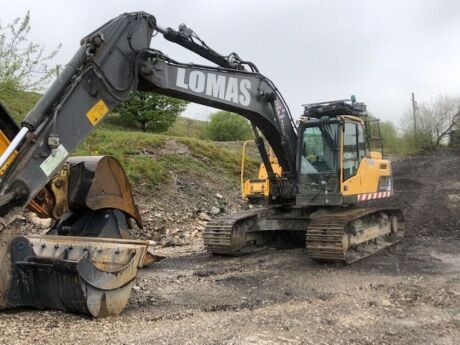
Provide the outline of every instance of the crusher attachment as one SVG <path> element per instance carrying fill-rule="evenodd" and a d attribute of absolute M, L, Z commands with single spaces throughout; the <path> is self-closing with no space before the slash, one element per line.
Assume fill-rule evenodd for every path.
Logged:
<path fill-rule="evenodd" d="M 92 316 L 98 318 L 119 314 L 127 304 L 138 269 L 142 267 L 149 241 L 104 239 L 100 238 L 68 237 L 63 240 L 62 236 L 46 235 L 42 236 L 32 235 L 27 237 L 21 236 L 15 237 L 10 245 L 10 253 L 5 253 L 2 262 L 2 276 L 7 262 L 11 265 L 10 287 L 0 286 L 1 299 L 0 305 L 6 307 L 32 307 L 42 309 L 54 309 Z"/>

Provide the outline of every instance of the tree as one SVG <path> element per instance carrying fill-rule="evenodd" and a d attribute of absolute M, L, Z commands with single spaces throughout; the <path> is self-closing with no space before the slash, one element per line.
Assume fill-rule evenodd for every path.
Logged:
<path fill-rule="evenodd" d="M 430 103 L 422 103 L 418 105 L 416 115 L 416 131 L 414 128 L 413 120 L 411 111 L 406 112 L 403 121 L 403 129 L 404 137 L 411 142 L 415 149 L 433 149 L 443 144 L 456 128 L 457 123 L 460 117 L 460 97 L 454 97 L 446 95 L 441 95 L 434 101 Z"/>
<path fill-rule="evenodd" d="M 61 45 L 50 52 L 46 51 L 45 47 L 39 44 L 31 42 L 28 37 L 31 29 L 30 22 L 30 14 L 29 10 L 23 18 L 17 18 L 11 23 L 5 26 L 0 25 L 0 95 L 8 91 L 40 91 L 56 74 L 57 67 L 50 67 L 50 62 L 56 55 L 60 49 Z"/>
<path fill-rule="evenodd" d="M 384 150 L 388 152 L 399 152 L 401 148 L 400 145 L 400 138 L 397 130 L 395 126 L 392 121 L 386 120 L 388 121 L 380 121 L 380 128 L 381 136 L 383 139 Z"/>
<path fill-rule="evenodd" d="M 143 132 L 149 131 L 156 132 L 165 132 L 175 121 L 177 116 L 184 111 L 188 103 L 185 101 L 178 99 L 147 92 L 133 92 L 127 101 L 120 104 L 117 109 L 123 121 L 128 124 L 140 127 Z"/>
<path fill-rule="evenodd" d="M 208 125 L 208 135 L 211 140 L 220 141 L 224 141 L 247 140 L 253 138 L 252 129 L 248 121 L 244 118 L 236 114 L 225 111 L 220 111 L 215 113 L 211 114 L 210 121 Z"/>

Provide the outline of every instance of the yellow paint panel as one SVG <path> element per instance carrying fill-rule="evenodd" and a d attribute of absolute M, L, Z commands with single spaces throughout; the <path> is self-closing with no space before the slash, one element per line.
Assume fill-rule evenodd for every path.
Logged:
<path fill-rule="evenodd" d="M 108 107 L 102 99 L 100 99 L 86 114 L 88 119 L 93 126 L 97 124 L 109 111 Z"/>
<path fill-rule="evenodd" d="M 365 193 L 371 193 L 378 192 L 378 185 L 380 177 L 391 176 L 391 162 L 383 159 L 378 160 L 374 159 L 364 158 L 360 163 L 356 174 L 342 183 L 341 190 L 342 194 L 347 196 Z"/>
<path fill-rule="evenodd" d="M 0 129 L 0 154 L 1 154 L 6 150 L 10 143 L 10 142 L 4 133 Z M 6 170 L 13 161 L 17 153 L 15 150 L 0 170 L 0 176 L 3 175 Z"/>

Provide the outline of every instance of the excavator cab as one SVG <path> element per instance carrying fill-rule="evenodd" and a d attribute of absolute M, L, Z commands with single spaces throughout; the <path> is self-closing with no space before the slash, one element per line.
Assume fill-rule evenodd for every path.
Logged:
<path fill-rule="evenodd" d="M 370 118 L 366 113 L 366 108 L 365 104 L 346 101 L 335 101 L 305 105 L 305 112 L 301 119 L 299 128 L 298 191 L 296 198 L 297 204 L 306 206 L 339 205 L 349 205 L 364 201 L 392 196 L 391 162 L 383 158 L 382 141 L 377 120 Z M 380 146 L 378 151 L 371 151 Z"/>

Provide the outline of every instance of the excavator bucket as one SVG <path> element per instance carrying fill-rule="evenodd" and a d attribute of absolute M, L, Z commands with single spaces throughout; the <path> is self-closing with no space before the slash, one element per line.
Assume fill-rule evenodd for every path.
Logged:
<path fill-rule="evenodd" d="M 127 304 L 138 269 L 142 267 L 148 246 L 148 241 L 103 239 L 101 238 L 67 237 L 47 235 L 41 236 L 32 235 L 27 237 L 21 236 L 14 238 L 10 245 L 10 256 L 12 271 L 10 287 L 6 292 L 6 307 L 33 307 L 41 309 L 47 308 L 89 315 L 96 318 L 119 314 Z M 2 269 L 6 268 L 3 260 Z"/>
<path fill-rule="evenodd" d="M 107 156 L 98 157 L 77 157 L 69 158 L 62 169 L 52 178 L 27 207 L 41 218 L 52 218 L 56 220 L 55 226 L 45 235 L 14 236 L 14 230 L 9 228 L 7 219 L 0 222 L 0 308 L 29 307 L 44 309 L 54 309 L 92 316 L 97 318 L 119 314 L 127 304 L 138 269 L 161 258 L 148 253 L 149 242 L 130 239 L 129 231 L 132 219 L 142 228 L 141 219 L 133 198 L 129 182 L 120 164 L 115 158 Z M 6 149 L 18 130 L 16 124 L 0 102 L 0 153 Z M 1 177 L 16 157 L 15 152 L 0 172 Z"/>

